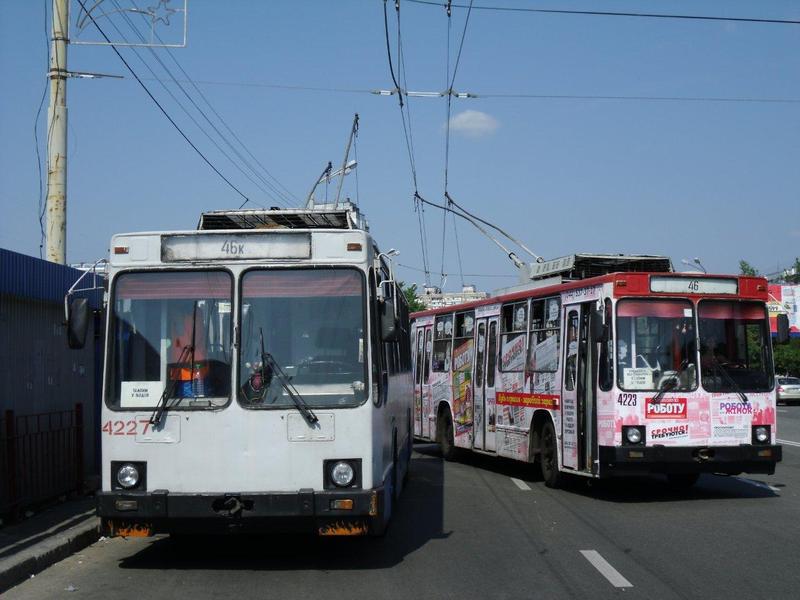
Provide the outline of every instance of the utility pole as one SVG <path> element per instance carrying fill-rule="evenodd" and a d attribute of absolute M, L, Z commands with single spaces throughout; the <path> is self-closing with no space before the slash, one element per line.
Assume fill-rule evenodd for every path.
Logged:
<path fill-rule="evenodd" d="M 46 257 L 49 261 L 61 264 L 66 264 L 66 211 L 67 189 L 67 107 L 66 98 L 68 26 L 69 20 L 69 0 L 52 0 L 52 30 L 49 77 L 50 81 L 50 102 L 48 112 L 47 142 L 48 148 L 47 171 L 46 224 Z"/>

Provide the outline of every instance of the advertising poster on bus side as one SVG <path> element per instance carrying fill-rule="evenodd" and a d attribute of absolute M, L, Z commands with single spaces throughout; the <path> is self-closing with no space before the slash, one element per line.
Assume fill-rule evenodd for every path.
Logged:
<path fill-rule="evenodd" d="M 790 336 L 795 337 L 800 336 L 800 285 L 791 285 L 769 284 L 769 296 L 768 307 L 771 332 L 774 336 L 777 332 L 777 315 L 783 313 L 787 314 L 789 322 L 790 332 Z"/>
<path fill-rule="evenodd" d="M 473 407 L 471 374 L 474 339 L 464 340 L 453 352 L 453 373 L 452 377 L 453 395 L 453 407 L 456 436 L 471 431 L 472 421 L 472 411 Z"/>

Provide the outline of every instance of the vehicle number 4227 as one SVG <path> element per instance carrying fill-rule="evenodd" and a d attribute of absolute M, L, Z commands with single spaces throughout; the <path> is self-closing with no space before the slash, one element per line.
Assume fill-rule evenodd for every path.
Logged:
<path fill-rule="evenodd" d="M 151 425 L 149 419 L 140 419 L 138 420 L 128 420 L 106 421 L 101 429 L 102 432 L 112 436 L 130 435 L 134 437 L 138 433 L 142 435 L 146 435 Z"/>

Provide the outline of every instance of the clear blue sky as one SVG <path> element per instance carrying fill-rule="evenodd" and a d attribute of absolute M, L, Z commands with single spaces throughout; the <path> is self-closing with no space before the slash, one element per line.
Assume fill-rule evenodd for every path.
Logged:
<path fill-rule="evenodd" d="M 791 265 L 800 248 L 800 25 L 789 25 L 544 14 L 472 10 L 454 89 L 479 94 L 512 94 L 758 98 L 793 99 L 793 103 L 480 98 L 453 100 L 448 190 L 461 205 L 503 227 L 547 259 L 579 251 L 667 254 L 681 268 L 681 259 L 698 256 L 710 272 L 735 272 L 742 257 L 764 272 Z M 340 162 L 354 112 L 360 113 L 358 199 L 382 248 L 400 248 L 400 264 L 423 267 L 412 183 L 397 98 L 351 92 L 290 90 L 253 84 L 368 90 L 392 87 L 386 55 L 382 0 L 231 2 L 189 0 L 188 47 L 171 51 L 192 79 L 198 83 L 209 102 L 263 165 L 298 198 L 304 198 L 327 161 Z M 87 261 L 106 255 L 110 235 L 119 231 L 193 229 L 202 210 L 238 207 L 242 199 L 211 171 L 171 126 L 108 47 L 72 45 L 69 51 L 70 70 L 126 75 L 125 80 L 69 80 L 68 262 Z M 33 131 L 35 116 L 45 84 L 46 50 L 43 1 L 6 0 L 0 6 L 0 246 L 39 256 L 38 183 Z M 800 20 L 800 3 L 793 1 L 480 0 L 480 5 L 653 12 Z M 401 20 L 408 89 L 438 92 L 446 88 L 447 20 L 444 9 L 401 1 Z M 419 193 L 436 203 L 443 200 L 446 100 L 413 97 L 410 101 Z M 516 282 L 516 270 L 503 253 L 465 222 L 457 224 L 466 282 L 488 290 Z M 120 50 L 161 103 L 208 158 L 257 205 L 276 204 L 237 170 L 186 116 L 130 50 Z M 442 214 L 429 207 L 425 212 L 433 284 L 439 284 L 442 253 Z M 452 219 L 447 220 L 444 268 L 449 290 L 461 286 Z M 450 61 L 454 63 L 467 11 L 453 8 Z M 216 136 L 174 84 L 167 84 L 208 132 Z M 393 58 L 398 48 L 393 2 L 388 3 Z M 402 267 L 400 278 L 422 284 L 423 273 Z M 155 51 L 179 79 L 184 79 L 164 49 Z M 139 52 L 161 78 L 167 76 L 148 51 Z M 344 192 L 356 197 L 356 177 L 349 175 Z M 111 37 L 120 38 L 108 20 L 100 20 Z M 41 152 L 46 111 L 46 102 L 39 125 Z M 129 38 L 132 34 L 117 16 L 114 20 Z M 207 107 L 208 116 L 234 142 Z M 206 105 L 186 83 L 197 104 Z M 158 1 L 137 0 L 142 8 Z M 79 5 L 72 0 L 73 22 Z"/>

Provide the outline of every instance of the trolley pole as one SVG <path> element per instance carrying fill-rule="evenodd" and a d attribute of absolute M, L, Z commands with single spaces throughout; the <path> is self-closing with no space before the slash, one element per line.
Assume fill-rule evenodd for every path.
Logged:
<path fill-rule="evenodd" d="M 67 190 L 67 105 L 66 98 L 68 26 L 69 20 L 69 0 L 52 0 L 52 30 L 49 77 L 50 81 L 50 100 L 48 112 L 47 146 L 48 144 L 46 215 L 46 257 L 49 261 L 61 264 L 66 264 L 66 212 Z"/>

